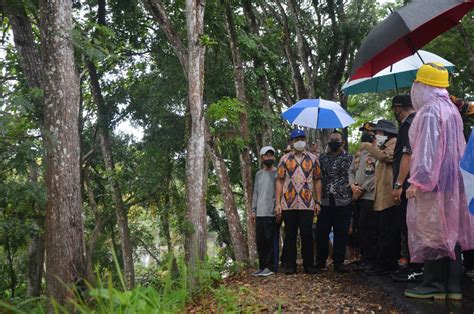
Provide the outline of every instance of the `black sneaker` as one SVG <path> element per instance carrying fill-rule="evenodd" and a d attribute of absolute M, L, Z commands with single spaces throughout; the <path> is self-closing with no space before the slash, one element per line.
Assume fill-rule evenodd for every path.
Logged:
<path fill-rule="evenodd" d="M 423 271 L 421 270 L 405 270 L 407 271 L 402 271 L 393 275 L 392 280 L 396 282 L 421 282 L 423 279 Z"/>
<path fill-rule="evenodd" d="M 348 273 L 349 271 L 347 267 L 343 264 L 338 264 L 334 265 L 334 272 L 341 273 Z"/>
<path fill-rule="evenodd" d="M 291 275 L 296 274 L 296 268 L 286 268 L 284 274 L 287 275 Z"/>

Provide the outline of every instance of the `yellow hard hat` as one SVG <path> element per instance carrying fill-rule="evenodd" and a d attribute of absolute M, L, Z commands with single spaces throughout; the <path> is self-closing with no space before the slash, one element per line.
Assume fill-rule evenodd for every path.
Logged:
<path fill-rule="evenodd" d="M 449 86 L 449 76 L 448 71 L 442 63 L 434 62 L 432 63 L 428 63 L 423 65 L 419 68 L 417 72 L 415 81 L 423 83 L 427 85 L 444 88 Z"/>

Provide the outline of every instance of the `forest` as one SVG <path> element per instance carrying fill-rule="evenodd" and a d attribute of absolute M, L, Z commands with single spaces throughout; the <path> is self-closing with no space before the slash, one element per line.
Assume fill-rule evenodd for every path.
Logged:
<path fill-rule="evenodd" d="M 258 154 L 261 147 L 271 144 L 278 150 L 277 157 L 282 155 L 292 127 L 280 117 L 281 113 L 300 99 L 320 97 L 340 102 L 357 122 L 343 131 L 351 152 L 356 150 L 359 136 L 357 130 L 365 122 L 383 118 L 395 121 L 387 103 L 397 91 L 346 96 L 341 89 L 349 74 L 357 49 L 371 28 L 391 12 L 409 1 L 343 0 L 194 0 L 0 0 L 1 20 L 0 65 L 0 270 L 0 307 L 13 313 L 36 312 L 169 312 L 184 311 L 192 300 L 211 293 L 224 303 L 232 297 L 218 284 L 223 278 L 254 265 L 256 260 L 255 223 L 249 216 L 254 176 L 260 165 Z M 474 98 L 474 16 L 472 11 L 460 24 L 423 47 L 455 64 L 449 92 L 463 99 Z M 310 132 L 309 140 L 323 144 L 327 141 L 327 131 Z M 474 123 L 466 118 L 466 131 Z M 397 93 L 408 93 L 410 89 L 400 89 Z"/>

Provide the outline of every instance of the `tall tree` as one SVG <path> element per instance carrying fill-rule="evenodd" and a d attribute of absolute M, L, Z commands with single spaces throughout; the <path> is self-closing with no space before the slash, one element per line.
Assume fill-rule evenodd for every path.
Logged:
<path fill-rule="evenodd" d="M 29 89 L 41 89 L 41 66 L 40 54 L 37 48 L 36 42 L 31 23 L 23 4 L 15 3 L 12 1 L 1 0 L 0 5 L 10 22 L 13 34 L 15 47 L 17 51 L 21 67 L 24 73 Z M 44 265 L 44 235 L 32 237 L 28 245 L 28 283 L 27 294 L 32 297 L 39 296 Z M 35 113 L 41 127 L 43 112 L 43 99 L 36 99 Z M 36 181 L 38 169 L 36 164 L 32 164 L 30 172 L 30 181 Z M 33 206 L 35 210 L 39 210 L 38 205 L 36 202 Z M 43 227 L 43 221 L 39 227 Z"/>
<path fill-rule="evenodd" d="M 135 275 L 133 259 L 133 245 L 130 236 L 130 232 L 128 223 L 127 210 L 123 202 L 121 189 L 119 184 L 113 174 L 115 171 L 115 165 L 110 138 L 112 117 L 110 106 L 107 106 L 102 93 L 102 89 L 100 83 L 100 76 L 97 71 L 94 61 L 87 58 L 86 62 L 89 73 L 90 84 L 94 101 L 97 107 L 98 123 L 98 138 L 104 164 L 108 174 L 109 188 L 112 198 L 114 204 L 121 245 L 122 258 L 124 266 L 124 272 L 127 288 L 130 289 L 134 287 L 135 283 Z M 101 26 L 106 26 L 106 5 L 105 0 L 98 0 L 98 6 L 97 23 Z"/>
<path fill-rule="evenodd" d="M 46 216 L 46 272 L 47 294 L 61 304 L 65 304 L 67 298 L 72 296 L 70 291 L 63 285 L 82 284 L 85 277 L 85 263 L 84 252 L 80 162 L 79 117 L 79 82 L 74 60 L 74 53 L 71 35 L 73 26 L 72 13 L 72 3 L 67 0 L 41 0 L 39 4 L 40 14 L 41 46 L 41 60 L 43 75 L 44 105 L 44 143 L 46 154 L 45 158 L 46 166 L 45 180 L 47 191 Z"/>
<path fill-rule="evenodd" d="M 205 199 L 207 184 L 207 171 L 205 153 L 206 122 L 203 104 L 204 70 L 205 48 L 202 38 L 204 34 L 204 20 L 205 0 L 186 0 L 185 5 L 187 40 L 187 49 L 183 44 L 177 32 L 174 28 L 164 6 L 160 0 L 142 0 L 145 6 L 150 12 L 156 21 L 162 28 L 166 35 L 168 40 L 180 62 L 186 75 L 188 82 L 187 106 L 189 113 L 189 136 L 187 146 L 186 173 L 186 191 L 187 217 L 193 230 L 187 233 L 185 244 L 186 257 L 188 264 L 191 283 L 195 282 L 194 271 L 199 261 L 205 260 L 207 244 L 206 206 Z"/>
<path fill-rule="evenodd" d="M 224 4 L 226 27 L 228 33 L 234 74 L 234 81 L 237 99 L 248 109 L 247 97 L 245 89 L 245 78 L 244 67 L 238 43 L 237 33 L 232 10 L 229 0 L 224 0 Z M 247 110 L 243 110 L 240 114 L 240 133 L 243 143 L 243 147 L 240 147 L 240 152 L 239 159 L 240 159 L 242 183 L 244 194 L 244 198 L 245 208 L 247 212 L 247 217 L 251 217 L 252 189 L 251 160 L 249 147 L 250 139 Z M 247 219 L 247 236 L 249 252 L 249 256 L 252 263 L 257 259 L 256 240 L 256 230 L 255 221 L 251 219 Z"/>

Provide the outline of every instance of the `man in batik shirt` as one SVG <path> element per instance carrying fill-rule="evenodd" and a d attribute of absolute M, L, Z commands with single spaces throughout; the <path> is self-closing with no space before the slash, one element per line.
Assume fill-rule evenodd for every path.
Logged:
<path fill-rule="evenodd" d="M 334 271 L 342 273 L 347 271 L 344 264 L 348 234 L 352 212 L 352 192 L 349 186 L 349 171 L 352 161 L 352 156 L 345 151 L 343 138 L 341 132 L 335 131 L 330 135 L 328 146 L 329 152 L 322 154 L 319 159 L 321 166 L 322 176 L 323 180 L 322 185 L 322 207 L 317 224 L 317 236 L 318 250 L 317 259 L 317 268 L 324 269 L 326 266 L 326 261 L 328 257 L 328 250 L 329 236 L 332 227 L 334 235 L 333 253 Z"/>
<path fill-rule="evenodd" d="M 321 184 L 321 172 L 316 156 L 306 150 L 306 137 L 304 131 L 296 129 L 290 133 L 290 142 L 294 150 L 281 157 L 277 171 L 276 196 L 276 207 L 275 207 L 277 218 L 282 216 L 285 226 L 285 237 L 286 263 L 287 267 L 285 273 L 289 275 L 296 273 L 296 248 L 298 229 L 300 230 L 302 249 L 303 263 L 305 273 L 313 274 L 317 271 L 312 267 L 313 261 L 312 236 L 312 224 L 314 213 L 318 214 L 320 210 Z"/>

